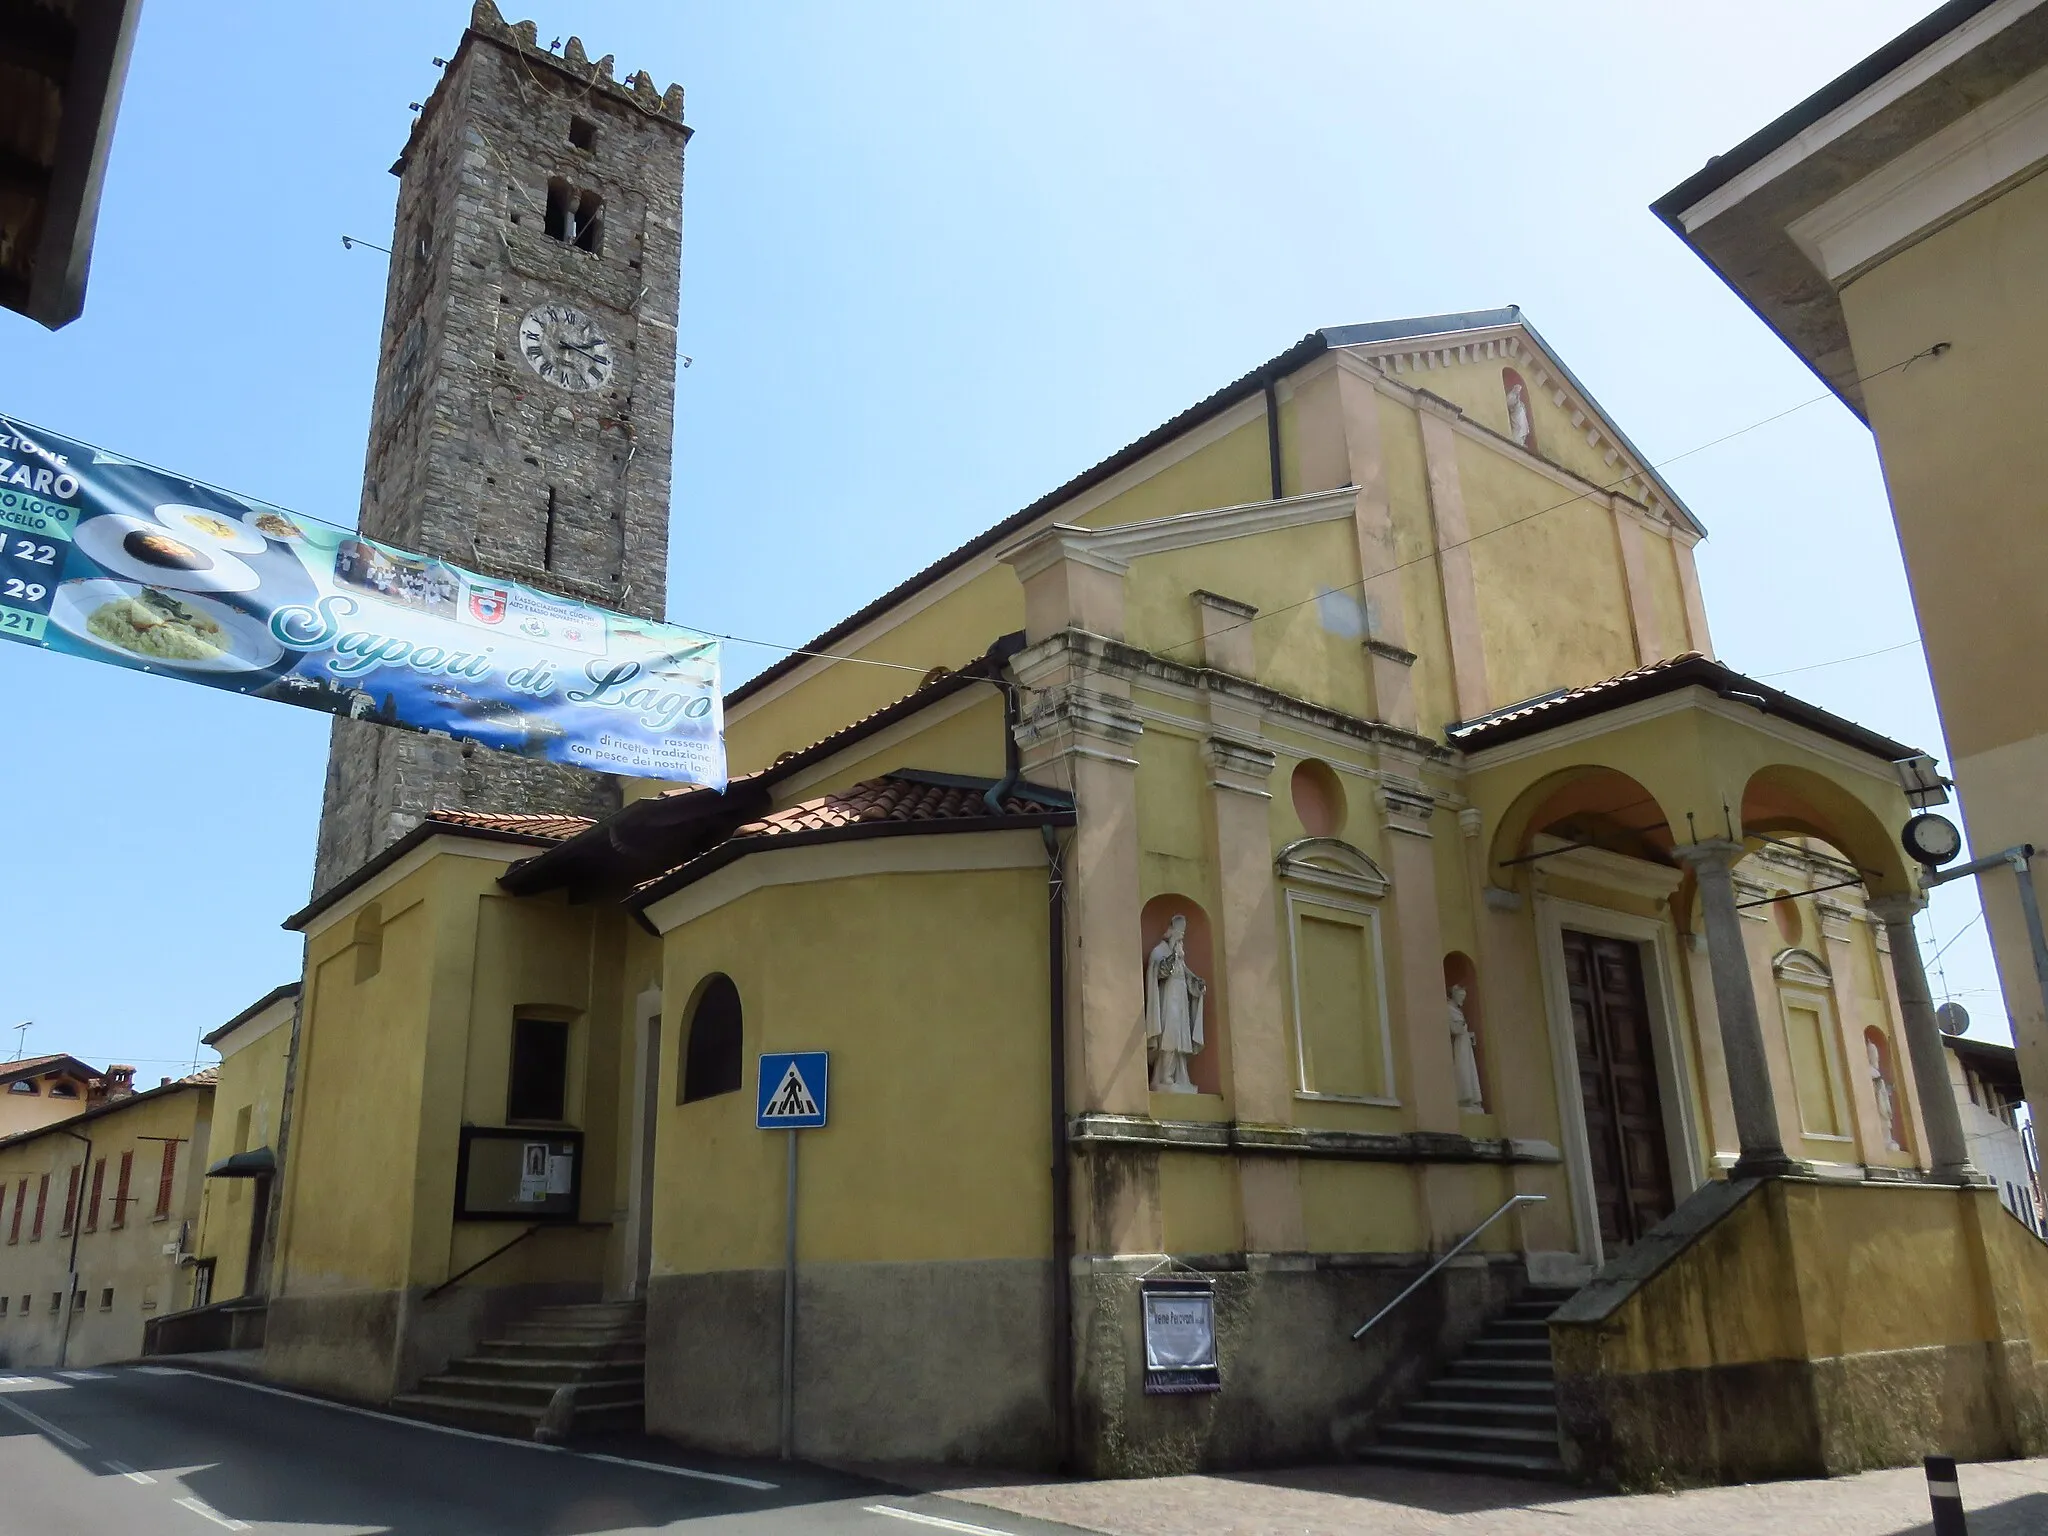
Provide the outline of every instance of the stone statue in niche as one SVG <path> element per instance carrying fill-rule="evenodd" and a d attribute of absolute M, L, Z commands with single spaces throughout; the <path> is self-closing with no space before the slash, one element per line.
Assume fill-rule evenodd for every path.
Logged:
<path fill-rule="evenodd" d="M 1896 1151 L 1904 1150 L 1898 1133 L 1894 1093 L 1885 1069 L 1881 1046 L 1876 1039 L 1866 1037 L 1868 1066 L 1873 1093 L 1888 1149 Z"/>
<path fill-rule="evenodd" d="M 1458 1100 L 1462 1109 L 1473 1112 L 1484 1112 L 1485 1107 L 1476 1056 L 1475 1037 L 1463 1010 L 1468 991 L 1461 984 L 1450 987 L 1447 1002 Z"/>
<path fill-rule="evenodd" d="M 1515 369 L 1503 369 L 1503 385 L 1506 398 L 1510 437 L 1526 449 L 1535 450 L 1534 427 L 1526 384 Z"/>
<path fill-rule="evenodd" d="M 1178 913 L 1170 920 L 1165 936 L 1151 949 L 1147 965 L 1146 1010 L 1146 1038 L 1152 1091 L 1167 1093 L 1194 1093 L 1199 1091 L 1189 1076 L 1189 1063 L 1204 1047 L 1203 1002 L 1208 984 L 1189 967 L 1185 949 L 1187 919 Z"/>

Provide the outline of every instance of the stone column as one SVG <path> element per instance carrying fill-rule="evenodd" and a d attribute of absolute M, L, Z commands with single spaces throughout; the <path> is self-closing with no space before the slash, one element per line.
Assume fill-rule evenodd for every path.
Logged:
<path fill-rule="evenodd" d="M 1791 1171 L 1797 1167 L 1784 1150 L 1762 1028 L 1733 886 L 1732 867 L 1744 855 L 1741 843 L 1711 839 L 1676 848 L 1673 853 L 1693 868 L 1699 890 L 1715 1001 L 1740 1151 L 1731 1177 L 1751 1177 Z"/>
<path fill-rule="evenodd" d="M 1884 923 L 1890 943 L 1890 957 L 1930 1162 L 1935 1178 L 1964 1184 L 1978 1177 L 1968 1158 L 1967 1144 L 1949 1076 L 1946 1057 L 1912 921 L 1925 899 L 1914 895 L 1897 894 L 1870 899 L 1868 909 Z"/>

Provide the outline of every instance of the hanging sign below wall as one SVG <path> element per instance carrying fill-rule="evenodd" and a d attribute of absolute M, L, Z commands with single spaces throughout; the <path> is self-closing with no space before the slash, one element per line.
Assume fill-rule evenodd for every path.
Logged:
<path fill-rule="evenodd" d="M 726 781 L 717 641 L 691 631 L 619 613 L 398 548 L 0 417 L 0 638 L 177 679 L 598 771 L 722 787 Z"/>
<path fill-rule="evenodd" d="M 1141 1279 L 1140 1292 L 1146 1359 L 1144 1390 L 1146 1394 L 1189 1394 L 1220 1391 L 1220 1374 L 1215 1329 L 1213 1284 L 1201 1279 Z"/>

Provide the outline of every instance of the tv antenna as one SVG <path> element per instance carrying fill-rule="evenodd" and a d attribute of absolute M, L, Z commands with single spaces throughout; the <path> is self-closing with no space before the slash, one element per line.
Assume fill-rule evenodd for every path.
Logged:
<path fill-rule="evenodd" d="M 23 1021 L 14 1027 L 17 1034 L 17 1046 L 12 1060 L 19 1060 L 23 1058 L 26 1031 L 32 1027 L 34 1021 Z"/>

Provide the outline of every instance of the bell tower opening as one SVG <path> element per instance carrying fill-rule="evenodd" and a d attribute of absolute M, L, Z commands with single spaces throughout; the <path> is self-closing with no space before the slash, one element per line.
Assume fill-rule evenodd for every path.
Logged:
<path fill-rule="evenodd" d="M 645 71 L 617 80 L 610 56 L 592 62 L 576 38 L 559 55 L 540 45 L 533 22 L 506 23 L 492 0 L 476 0 L 470 23 L 392 169 L 400 183 L 359 522 L 365 537 L 628 615 L 665 619 L 684 145 L 682 89 L 658 91 Z M 600 815 L 620 803 L 614 778 L 343 718 L 333 724 L 313 892 L 325 892 L 437 809 Z"/>

